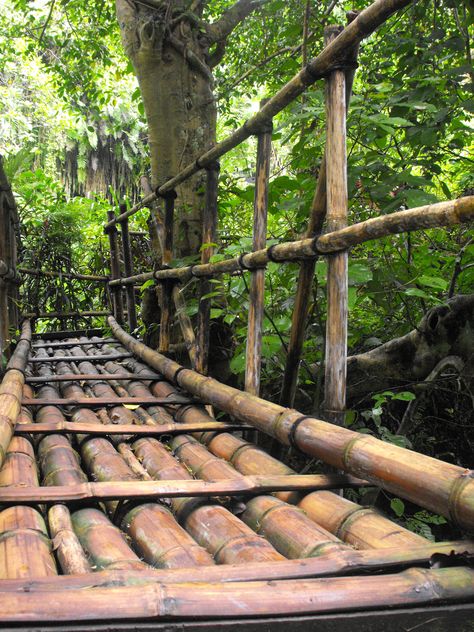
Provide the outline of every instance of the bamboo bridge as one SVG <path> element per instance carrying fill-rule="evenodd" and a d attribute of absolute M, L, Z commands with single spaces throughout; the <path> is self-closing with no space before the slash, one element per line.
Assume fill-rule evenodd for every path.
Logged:
<path fill-rule="evenodd" d="M 239 129 L 130 209 L 111 210 L 105 228 L 110 242 L 110 276 L 70 275 L 107 286 L 109 305 L 78 314 L 18 312 L 19 283 L 24 276 L 43 272 L 17 267 L 15 201 L 7 182 L 1 179 L 0 298 L 0 344 L 9 358 L 0 388 L 0 618 L 2 629 L 67 630 L 231 630 L 340 630 L 471 630 L 474 609 L 474 540 L 474 477 L 471 471 L 344 428 L 347 345 L 347 262 L 350 247 L 391 234 L 473 221 L 474 196 L 394 213 L 348 226 L 345 126 L 359 43 L 395 12 L 408 4 L 408 0 L 378 0 L 344 28 L 327 28 L 325 49 Z M 308 87 L 321 78 L 326 82 L 327 143 L 304 238 L 266 247 L 267 195 L 272 118 Z M 173 218 L 176 187 L 201 169 L 208 173 L 202 243 L 216 242 L 218 159 L 251 135 L 258 138 L 252 251 L 224 261 L 211 262 L 212 248 L 203 249 L 201 264 L 173 268 Z M 211 277 L 232 272 L 251 276 L 245 392 L 208 376 Z M 297 262 L 300 268 L 287 362 L 279 404 L 259 398 L 265 266 L 269 263 Z M 328 299 L 324 420 L 293 409 L 315 262 L 322 255 L 328 258 Z M 435 543 L 410 531 L 373 509 L 348 500 L 345 490 L 375 487 L 444 517 L 462 530 L 463 539 Z M 160 269 L 138 273 L 133 270 L 128 219 L 143 207 L 150 207 L 153 236 L 162 248 Z M 131 334 L 137 327 L 135 285 L 153 279 L 160 298 L 161 315 L 159 349 L 153 350 Z M 107 318 L 103 328 L 34 333 L 37 319 L 73 318 Z M 282 461 L 264 437 L 320 463 L 320 474 L 298 473 Z M 170 355 L 170 326 L 176 314 L 190 359 L 184 367 Z M 201 296 L 196 328 L 185 311 L 182 283 L 196 282 Z M 21 329 L 16 345 L 10 344 L 11 331 Z"/>

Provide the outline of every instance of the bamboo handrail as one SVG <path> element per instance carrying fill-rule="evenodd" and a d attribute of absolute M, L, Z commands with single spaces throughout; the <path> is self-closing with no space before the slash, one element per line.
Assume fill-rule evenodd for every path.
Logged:
<path fill-rule="evenodd" d="M 466 223 L 474 220 L 474 196 L 467 196 L 459 199 L 427 205 L 370 219 L 318 237 L 280 243 L 264 249 L 214 263 L 196 265 L 144 273 L 127 278 L 116 279 L 110 282 L 112 286 L 143 282 L 150 279 L 172 279 L 185 282 L 193 277 L 204 277 L 262 267 L 271 261 L 282 263 L 333 253 L 385 236 L 423 229 Z"/>
<path fill-rule="evenodd" d="M 30 487 L 0 488 L 0 503 L 7 505 L 21 505 L 35 503 L 51 504 L 69 501 L 80 502 L 160 498 L 199 497 L 217 497 L 269 493 L 277 491 L 308 491 L 332 489 L 342 487 L 356 488 L 367 486 L 367 482 L 352 476 L 340 475 L 295 475 L 286 476 L 247 476 L 210 482 L 199 480 L 166 480 L 87 482 L 69 486 L 65 485 L 42 487 Z"/>
<path fill-rule="evenodd" d="M 34 269 L 26 268 L 21 266 L 17 269 L 20 274 L 32 276 L 42 276 L 64 278 L 68 278 L 80 280 L 87 280 L 107 283 L 111 279 L 107 276 L 103 275 L 96 275 L 76 273 L 66 272 L 50 271 L 46 271 L 39 269 Z"/>
<path fill-rule="evenodd" d="M 177 186 L 202 169 L 210 166 L 221 157 L 252 135 L 257 133 L 282 110 L 304 92 L 306 88 L 325 76 L 335 67 L 343 66 L 348 58 L 347 51 L 352 51 L 361 41 L 367 37 L 389 18 L 392 14 L 410 4 L 412 0 L 377 0 L 360 13 L 344 30 L 341 34 L 287 83 L 262 107 L 260 111 L 250 118 L 237 130 L 221 142 L 217 144 L 179 172 L 176 176 L 167 181 L 133 207 L 108 222 L 105 228 L 110 228 L 118 222 L 122 221 L 167 193 L 174 190 Z"/>
<path fill-rule="evenodd" d="M 59 311 L 53 312 L 39 312 L 41 313 L 30 312 L 22 314 L 23 319 L 47 319 L 86 318 L 92 317 L 107 316 L 111 313 L 110 310 L 97 310 L 95 311 L 91 311 L 63 312 Z"/>
<path fill-rule="evenodd" d="M 316 457 L 337 468 L 368 480 L 387 490 L 455 521 L 467 529 L 474 529 L 474 480 L 468 470 L 350 430 L 272 403 L 223 384 L 212 378 L 203 376 L 150 349 L 125 332 L 113 318 L 109 317 L 108 322 L 115 336 L 136 355 L 167 378 L 192 394 L 243 421 L 250 424 L 286 445 L 293 445 L 305 453 Z"/>

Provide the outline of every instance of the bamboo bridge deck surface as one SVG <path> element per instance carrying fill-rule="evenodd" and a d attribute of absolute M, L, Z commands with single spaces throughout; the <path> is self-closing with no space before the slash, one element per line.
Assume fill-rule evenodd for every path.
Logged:
<path fill-rule="evenodd" d="M 175 376 L 174 382 L 140 360 L 135 353 L 152 352 L 143 346 L 135 350 L 122 329 L 121 340 L 70 335 L 66 340 L 34 339 L 26 367 L 21 410 L 0 474 L 0 620 L 13 623 L 130 620 L 153 621 L 289 615 L 366 612 L 383 608 L 452 607 L 470 609 L 474 595 L 474 573 L 466 565 L 467 555 L 474 554 L 474 542 L 466 540 L 433 544 L 368 508 L 361 507 L 338 494 L 338 489 L 368 485 L 368 481 L 349 474 L 300 475 L 255 445 L 241 439 L 245 426 L 235 417 L 211 417 L 208 402 L 177 386 L 181 374 L 198 375 L 160 356 Z M 251 397 L 260 406 L 271 404 Z"/>

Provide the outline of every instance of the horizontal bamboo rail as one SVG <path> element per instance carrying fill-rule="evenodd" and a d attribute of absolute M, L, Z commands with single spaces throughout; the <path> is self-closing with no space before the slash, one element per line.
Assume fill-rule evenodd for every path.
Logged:
<path fill-rule="evenodd" d="M 35 269 L 25 268 L 20 266 L 18 269 L 18 272 L 23 275 L 36 276 L 44 276 L 54 278 L 67 278 L 81 280 L 97 281 L 98 282 L 106 283 L 111 279 L 107 276 L 101 275 L 96 275 L 76 273 L 67 272 L 49 271 L 44 271 L 39 269 Z"/>
<path fill-rule="evenodd" d="M 196 400 L 185 396 L 178 396 L 168 398 L 146 397 L 83 397 L 59 398 L 55 399 L 51 398 L 45 399 L 27 398 L 23 398 L 21 403 L 25 406 L 78 406 L 90 408 L 95 407 L 99 408 L 112 405 L 165 405 L 178 404 L 183 405 L 192 403 L 196 403 Z M 100 383 L 100 374 L 98 374 L 95 379 Z"/>
<path fill-rule="evenodd" d="M 220 432 L 231 430 L 241 430 L 249 428 L 240 423 L 203 422 L 199 423 L 165 423 L 158 426 L 127 424 L 93 424 L 76 422 L 60 421 L 61 422 L 26 423 L 18 424 L 17 432 L 28 434 L 69 434 L 73 435 L 82 434 L 93 436 L 101 436 L 131 434 L 137 436 L 162 436 L 205 431 Z"/>
<path fill-rule="evenodd" d="M 47 383 L 77 381 L 81 382 L 86 381 L 101 381 L 124 380 L 129 380 L 134 378 L 133 374 L 129 373 L 111 374 L 84 374 L 65 373 L 60 375 L 40 376 L 26 376 L 26 383 L 38 383 L 36 384 Z M 159 376 L 150 374 L 151 375 L 145 375 L 140 379 L 156 381 L 160 380 Z"/>
<path fill-rule="evenodd" d="M 54 598 L 46 598 L 49 593 L 37 592 L 18 593 L 10 592 L 1 595 L 3 605 L 0 620 L 4 622 L 78 621 L 151 619 L 199 619 L 208 618 L 265 616 L 315 614 L 387 607 L 394 608 L 453 602 L 468 602 L 474 598 L 474 570 L 466 568 L 443 568 L 431 570 L 412 569 L 396 574 L 377 576 L 359 576 L 301 580 L 297 581 L 207 583 L 201 582 L 193 585 L 190 591 L 190 583 L 128 585 L 123 587 L 91 588 L 84 590 L 57 587 Z"/>
<path fill-rule="evenodd" d="M 152 193 L 148 195 L 132 208 L 114 218 L 106 224 L 107 229 L 128 218 L 144 207 L 148 206 L 159 197 L 176 189 L 177 186 L 202 169 L 210 167 L 221 157 L 252 135 L 258 133 L 282 110 L 304 92 L 306 88 L 325 76 L 333 69 L 344 65 L 348 58 L 348 51 L 352 51 L 359 43 L 373 32 L 395 12 L 410 4 L 412 0 L 377 0 L 357 16 L 332 43 L 325 47 L 319 55 L 311 61 L 270 99 L 265 104 L 260 110 L 231 135 L 207 151 Z"/>
<path fill-rule="evenodd" d="M 129 349 L 154 369 L 190 393 L 243 421 L 252 425 L 286 445 L 293 445 L 305 453 L 318 458 L 335 467 L 361 477 L 391 492 L 435 512 L 454 520 L 464 528 L 474 530 L 474 480 L 469 470 L 382 441 L 373 437 L 355 432 L 261 399 L 184 368 L 174 361 L 145 346 L 121 329 L 113 318 L 109 317 L 108 322 L 115 336 Z"/>
<path fill-rule="evenodd" d="M 54 312 L 42 312 L 40 313 L 30 312 L 22 314 L 23 319 L 52 319 L 59 318 L 57 319 L 76 318 L 84 318 L 104 316 L 110 315 L 110 310 L 98 310 L 96 311 L 92 311 L 62 312 L 58 311 Z"/>
<path fill-rule="evenodd" d="M 51 357 L 49 356 L 37 356 L 29 358 L 28 363 L 48 363 L 65 361 L 63 362 L 81 362 L 86 361 L 94 363 L 97 362 L 105 362 L 109 360 L 118 360 L 131 357 L 131 353 L 119 353 L 115 354 L 106 354 L 95 356 L 62 356 L 56 355 Z"/>
<path fill-rule="evenodd" d="M 122 481 L 92 482 L 82 483 L 72 486 L 57 485 L 45 487 L 36 487 L 6 488 L 0 489 L 0 503 L 7 505 L 21 505 L 33 503 L 56 503 L 61 501 L 88 502 L 92 500 L 115 500 L 192 497 L 222 497 L 246 494 L 258 494 L 279 491 L 293 490 L 298 491 L 311 491 L 319 489 L 333 489 L 341 487 L 356 488 L 369 485 L 367 482 L 354 477 L 342 475 L 295 475 L 289 476 L 242 476 L 238 478 L 210 482 L 199 480 Z"/>
<path fill-rule="evenodd" d="M 228 564 L 206 568 L 206 581 L 211 582 L 224 582 L 267 581 L 312 578 L 378 571 L 388 571 L 394 568 L 403 568 L 411 566 L 426 566 L 436 555 L 474 555 L 474 542 L 462 540 L 427 544 L 421 547 L 359 550 L 332 551 L 323 556 L 301 560 L 287 560 L 275 562 L 257 562 L 245 565 L 234 565 Z M 138 585 L 150 582 L 158 582 L 164 584 L 181 582 L 198 583 L 202 582 L 202 576 L 193 568 L 157 569 L 149 568 L 144 570 L 123 572 L 119 570 L 97 572 L 69 577 L 57 576 L 24 580 L 18 579 L 2 580 L 0 587 L 0 594 L 8 595 L 12 592 L 42 593 L 46 596 L 48 592 L 56 592 L 59 588 L 77 589 L 95 587 Z"/>
<path fill-rule="evenodd" d="M 85 340 L 49 342 L 32 342 L 32 349 L 34 350 L 40 348 L 69 348 L 85 346 L 91 346 L 98 347 L 96 346 L 119 344 L 118 341 L 113 338 L 105 338 L 107 339 L 95 340 Z"/>
<path fill-rule="evenodd" d="M 455 200 L 418 207 L 367 220 L 321 236 L 276 244 L 268 248 L 256 251 L 218 262 L 148 272 L 128 278 L 115 279 L 109 283 L 112 286 L 133 284 L 151 279 L 162 280 L 173 279 L 179 281 L 186 281 L 194 277 L 198 278 L 261 268 L 272 261 L 282 263 L 334 253 L 366 242 L 393 234 L 397 234 L 416 230 L 467 223 L 474 220 L 474 196 L 468 196 Z"/>

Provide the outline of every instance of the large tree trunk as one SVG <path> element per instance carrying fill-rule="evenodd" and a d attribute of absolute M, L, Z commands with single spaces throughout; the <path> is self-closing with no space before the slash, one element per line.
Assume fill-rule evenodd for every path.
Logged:
<path fill-rule="evenodd" d="M 157 8 L 153 9 L 125 0 L 117 0 L 117 14 L 124 47 L 133 65 L 140 86 L 148 127 L 152 182 L 153 188 L 161 184 L 207 149 L 215 140 L 216 112 L 211 73 L 206 62 L 209 41 L 193 18 L 200 18 L 201 2 L 197 4 L 192 18 L 185 12 L 189 2 L 181 0 L 172 2 L 156 2 Z M 177 189 L 175 232 L 175 257 L 197 252 L 201 241 L 201 213 L 203 202 L 203 174 L 199 173 Z"/>
<path fill-rule="evenodd" d="M 437 306 L 429 311 L 420 322 L 417 328 L 404 336 L 390 341 L 368 352 L 356 355 L 348 358 L 348 394 L 350 399 L 396 386 L 402 386 L 424 380 L 441 360 L 448 356 L 457 356 L 464 364 L 463 378 L 470 389 L 474 394 L 474 318 L 474 294 L 455 296 L 444 305 Z"/>

